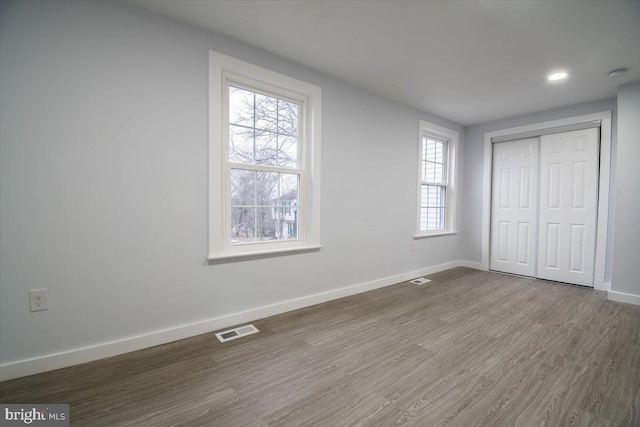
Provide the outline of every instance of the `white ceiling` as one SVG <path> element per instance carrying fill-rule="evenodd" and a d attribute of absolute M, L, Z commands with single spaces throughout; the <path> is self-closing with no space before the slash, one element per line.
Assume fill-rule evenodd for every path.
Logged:
<path fill-rule="evenodd" d="M 640 1 L 539 1 L 283 1 L 131 0 L 141 6 L 260 48 L 413 107 L 468 125 L 511 116 L 615 96 L 617 84 L 640 80 Z M 561 68 L 571 73 L 566 81 L 553 84 L 546 80 L 547 73 Z M 608 72 L 619 67 L 629 67 L 628 75 L 617 79 L 608 78 Z"/>

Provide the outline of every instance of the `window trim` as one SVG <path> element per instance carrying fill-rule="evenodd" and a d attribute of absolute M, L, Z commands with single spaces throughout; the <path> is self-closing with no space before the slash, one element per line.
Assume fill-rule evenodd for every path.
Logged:
<path fill-rule="evenodd" d="M 456 196 L 457 198 L 456 183 L 457 149 L 459 136 L 459 132 L 423 120 L 419 120 L 417 175 L 417 185 L 416 222 L 414 239 L 421 238 L 439 236 L 452 235 L 457 234 L 456 223 Z M 434 138 L 440 140 L 446 141 L 447 145 L 447 150 L 446 157 L 447 161 L 445 166 L 446 170 L 447 184 L 445 214 L 445 228 L 436 230 L 424 231 L 420 229 L 421 223 L 421 207 L 422 165 L 423 161 L 422 157 L 424 140 L 425 136 Z"/>
<path fill-rule="evenodd" d="M 255 65 L 214 51 L 209 51 L 209 239 L 208 260 L 217 260 L 315 250 L 320 249 L 320 166 L 321 88 L 313 85 Z M 230 175 L 233 163 L 228 161 L 228 121 L 223 114 L 228 114 L 228 88 L 230 83 L 299 102 L 301 112 L 300 123 L 299 166 L 286 172 L 300 174 L 299 189 L 300 198 L 299 205 L 303 207 L 303 212 L 299 219 L 298 239 L 249 243 L 233 245 L 229 237 L 231 208 L 230 197 Z"/>

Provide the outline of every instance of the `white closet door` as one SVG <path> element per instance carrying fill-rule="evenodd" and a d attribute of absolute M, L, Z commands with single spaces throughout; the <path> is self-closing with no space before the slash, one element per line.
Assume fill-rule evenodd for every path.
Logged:
<path fill-rule="evenodd" d="M 593 286 L 596 228 L 599 136 L 597 128 L 574 131 L 542 136 L 540 142 L 540 184 L 539 245 L 537 277 L 552 280 L 589 286 Z"/>
<path fill-rule="evenodd" d="M 493 144 L 492 206 L 491 229 L 490 268 L 498 271 L 535 277 L 536 257 L 538 163 L 538 138 L 534 138 Z"/>

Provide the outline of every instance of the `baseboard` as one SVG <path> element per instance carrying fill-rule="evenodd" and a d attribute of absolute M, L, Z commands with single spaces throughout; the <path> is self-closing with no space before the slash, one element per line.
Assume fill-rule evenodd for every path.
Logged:
<path fill-rule="evenodd" d="M 187 338 L 244 323 L 341 298 L 407 281 L 414 278 L 431 274 L 463 265 L 461 261 L 455 261 L 410 272 L 312 295 L 229 315 L 214 318 L 203 321 L 110 342 L 48 355 L 8 363 L 0 365 L 0 381 L 17 378 L 80 364 Z"/>
<path fill-rule="evenodd" d="M 463 260 L 461 262 L 461 266 L 480 270 L 487 271 L 487 269 L 483 268 L 481 263 Z M 611 291 L 611 282 L 604 282 L 602 283 L 594 283 L 594 289 L 604 291 Z M 509 274 L 507 273 L 501 273 L 504 274 Z"/>
<path fill-rule="evenodd" d="M 629 294 L 625 293 L 612 291 L 608 291 L 607 298 L 609 300 L 619 302 L 627 303 L 636 305 L 640 305 L 640 295 Z"/>
<path fill-rule="evenodd" d="M 461 261 L 461 265 L 464 267 L 473 268 L 471 269 L 486 270 L 484 269 L 483 269 L 481 263 L 477 262 L 467 261 L 462 260 L 464 261 Z"/>

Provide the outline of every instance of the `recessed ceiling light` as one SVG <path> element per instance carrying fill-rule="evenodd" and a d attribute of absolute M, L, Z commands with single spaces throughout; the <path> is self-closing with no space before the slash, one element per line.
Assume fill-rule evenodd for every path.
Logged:
<path fill-rule="evenodd" d="M 568 75 L 568 73 L 564 72 L 558 72 L 556 73 L 551 74 L 548 76 L 548 80 L 555 81 L 565 79 Z"/>

